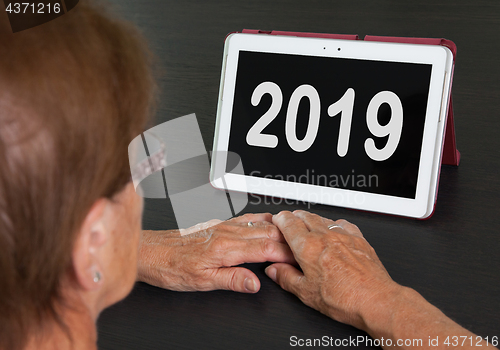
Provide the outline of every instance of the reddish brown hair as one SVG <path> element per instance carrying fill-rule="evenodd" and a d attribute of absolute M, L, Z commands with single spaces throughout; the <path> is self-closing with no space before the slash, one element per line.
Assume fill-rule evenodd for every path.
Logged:
<path fill-rule="evenodd" d="M 0 348 L 18 349 L 23 347 L 28 333 L 39 327 L 50 317 L 58 319 L 55 306 L 60 297 L 60 281 L 71 269 L 71 254 L 76 234 L 91 206 L 98 198 L 111 197 L 122 189 L 129 180 L 128 143 L 143 130 L 152 105 L 155 87 L 151 71 L 151 57 L 143 39 L 133 26 L 111 16 L 104 8 L 81 0 L 77 7 L 60 18 L 37 27 L 13 34 L 4 11 L 0 16 L 0 240 Z"/>

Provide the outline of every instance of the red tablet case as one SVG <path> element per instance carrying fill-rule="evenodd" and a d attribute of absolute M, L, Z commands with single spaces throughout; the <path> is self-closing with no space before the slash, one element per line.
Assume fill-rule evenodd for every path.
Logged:
<path fill-rule="evenodd" d="M 442 164 L 458 166 L 460 161 L 460 154 L 456 146 L 456 142 L 451 94 L 451 87 L 450 89 L 450 98 L 447 116 L 447 122 L 445 126 L 445 135 L 443 151 L 441 159 Z M 455 44 L 451 40 L 436 38 L 414 38 L 400 37 L 370 36 L 366 35 L 364 40 L 367 41 L 389 42 L 434 45 L 438 45 L 445 46 L 451 50 L 455 62 L 457 49 Z M 351 40 L 360 40 L 358 35 L 333 34 L 315 33 L 276 31 L 268 31 L 247 29 L 243 29 L 241 33 L 277 35 L 284 36 L 308 37 Z"/>

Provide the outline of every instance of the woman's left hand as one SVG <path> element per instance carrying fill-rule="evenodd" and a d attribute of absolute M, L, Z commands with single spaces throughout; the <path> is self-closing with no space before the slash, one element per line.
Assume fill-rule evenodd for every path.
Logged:
<path fill-rule="evenodd" d="M 163 288 L 178 291 L 206 291 L 220 289 L 230 290 L 247 293 L 256 293 L 260 288 L 260 281 L 254 273 L 247 269 L 240 267 L 233 267 L 243 263 L 272 262 L 295 263 L 294 257 L 278 228 L 271 223 L 272 214 L 247 214 L 189 234 L 181 234 L 180 230 L 168 231 L 142 231 L 138 268 L 138 280 Z M 253 226 L 248 226 L 249 222 L 253 222 Z M 188 233 L 194 230 L 189 228 Z"/>

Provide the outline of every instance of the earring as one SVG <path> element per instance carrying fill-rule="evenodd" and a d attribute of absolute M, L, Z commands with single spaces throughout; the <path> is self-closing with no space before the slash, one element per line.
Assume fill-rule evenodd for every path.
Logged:
<path fill-rule="evenodd" d="M 95 282 L 93 283 L 98 283 L 101 279 L 101 273 L 99 271 L 95 271 L 93 281 Z"/>

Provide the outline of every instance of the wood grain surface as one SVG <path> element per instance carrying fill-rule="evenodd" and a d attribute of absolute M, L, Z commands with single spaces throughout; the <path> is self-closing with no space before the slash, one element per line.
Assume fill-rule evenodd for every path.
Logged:
<path fill-rule="evenodd" d="M 318 205 L 256 204 L 253 199 L 243 212 L 278 212 L 282 210 L 305 209 L 333 219 L 344 218 L 358 225 L 394 279 L 401 284 L 414 288 L 458 323 L 484 337 L 500 336 L 500 178 L 500 59 L 500 2 L 496 0 L 430 0 L 400 1 L 396 0 L 228 1 L 114 0 L 116 10 L 141 28 L 159 59 L 161 70 L 158 75 L 162 90 L 156 123 L 196 112 L 207 150 L 212 147 L 224 39 L 227 33 L 245 28 L 368 35 L 443 37 L 454 41 L 458 48 L 453 91 L 457 140 L 463 158 L 459 167 L 443 166 L 436 211 L 431 220 L 421 221 Z M 315 338 L 326 336 L 338 339 L 367 335 L 355 328 L 338 323 L 307 307 L 291 294 L 283 291 L 265 276 L 263 271 L 267 264 L 246 265 L 262 280 L 262 290 L 254 296 L 222 291 L 195 293 L 170 292 L 139 283 L 127 299 L 105 311 L 98 321 L 99 349 L 290 349 L 290 337 Z M 169 200 L 146 200 L 143 225 L 145 229 L 172 229 L 177 227 Z"/>

